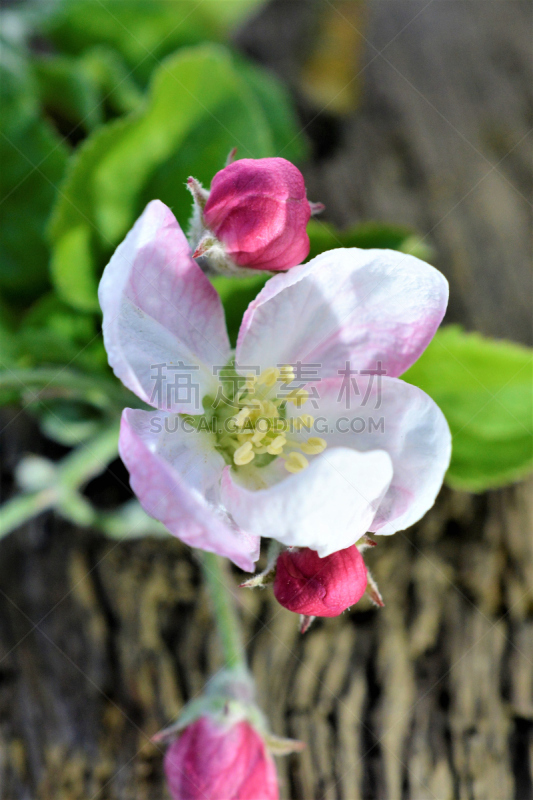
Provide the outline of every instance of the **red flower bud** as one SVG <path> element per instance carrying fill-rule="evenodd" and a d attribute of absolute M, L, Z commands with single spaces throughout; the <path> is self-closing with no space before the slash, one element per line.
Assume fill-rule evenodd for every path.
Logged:
<path fill-rule="evenodd" d="M 288 550 L 282 552 L 278 558 L 273 589 L 275 597 L 282 606 L 296 613 L 308 616 L 330 617 L 338 615 L 359 600 L 364 593 L 367 585 L 367 571 L 361 554 L 355 545 L 321 558 L 312 549 Z"/>
<path fill-rule="evenodd" d="M 170 746 L 166 753 L 164 767 L 172 800 L 279 800 L 278 787 L 275 766 L 271 757 L 266 751 L 264 742 L 258 732 L 245 719 L 232 725 L 219 725 L 209 717 L 203 716 L 188 726 L 184 731 Z"/>
<path fill-rule="evenodd" d="M 223 246 L 226 256 L 236 265 L 253 269 L 276 271 L 288 269 L 299 264 L 307 257 L 310 247 L 306 226 L 311 214 L 311 207 L 307 199 L 303 176 L 297 168 L 286 159 L 278 158 L 244 159 L 233 162 L 214 176 L 208 198 L 203 209 L 203 220 L 207 228 Z"/>

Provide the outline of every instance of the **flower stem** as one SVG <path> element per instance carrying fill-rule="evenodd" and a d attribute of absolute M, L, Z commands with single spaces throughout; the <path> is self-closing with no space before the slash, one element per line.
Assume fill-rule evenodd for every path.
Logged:
<path fill-rule="evenodd" d="M 5 502 L 0 508 L 0 539 L 42 512 L 55 507 L 66 517 L 79 524 L 89 525 L 93 523 L 97 515 L 89 502 L 78 493 L 79 489 L 97 475 L 104 471 L 117 454 L 118 424 L 112 424 L 68 454 L 57 466 L 56 477 L 52 484 L 39 490 L 22 493 Z"/>
<path fill-rule="evenodd" d="M 112 379 L 98 375 L 88 375 L 65 368 L 53 367 L 39 367 L 27 369 L 9 369 L 0 373 L 0 389 L 34 394 L 34 399 L 38 399 L 42 396 L 48 398 L 56 396 L 62 397 L 66 396 L 85 401 L 102 409 L 122 409 L 126 404 L 135 407 L 144 407 L 133 394 L 125 390 Z"/>
<path fill-rule="evenodd" d="M 53 488 L 46 488 L 46 489 L 28 494 L 20 495 L 9 500 L 1 506 L 0 527 L 0 539 L 4 536 L 25 523 L 35 516 L 53 507 L 57 500 L 57 491 Z"/>
<path fill-rule="evenodd" d="M 227 668 L 235 670 L 247 671 L 244 647 L 242 641 L 240 624 L 233 599 L 230 584 L 230 577 L 226 562 L 220 557 L 210 552 L 200 551 L 200 555 L 203 573 L 210 595 Z"/>

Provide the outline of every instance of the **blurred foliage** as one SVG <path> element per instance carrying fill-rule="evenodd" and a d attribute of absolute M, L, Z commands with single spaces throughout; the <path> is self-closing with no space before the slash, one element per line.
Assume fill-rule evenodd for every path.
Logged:
<path fill-rule="evenodd" d="M 373 222 L 366 222 L 342 231 L 329 224 L 313 219 L 309 222 L 307 230 L 310 238 L 310 258 L 331 249 L 356 247 L 366 249 L 378 248 L 396 250 L 410 254 L 428 262 L 432 261 L 434 254 L 432 248 L 427 244 L 411 229 L 405 226 Z"/>
<path fill-rule="evenodd" d="M 46 112 L 50 114 L 64 130 L 72 132 L 79 128 L 81 133 L 86 135 L 103 123 L 110 117 L 133 111 L 138 107 L 142 99 L 142 92 L 132 78 L 119 54 L 108 48 L 96 45 L 77 58 L 60 55 L 51 55 L 35 58 L 33 64 L 38 86 L 40 101 Z"/>
<path fill-rule="evenodd" d="M 425 352 L 402 378 L 420 387 L 432 397 L 445 414 L 453 436 L 452 460 L 446 479 L 454 487 L 472 491 L 478 491 L 501 486 L 525 476 L 533 467 L 533 356 L 530 349 L 505 341 L 495 341 L 474 333 L 466 333 L 457 326 L 450 326 L 439 331 Z"/>
<path fill-rule="evenodd" d="M 3 508 L 0 536 L 39 510 L 53 507 L 75 522 L 98 525 L 111 536 L 157 529 L 136 504 L 129 504 L 110 516 L 95 511 L 80 492 L 84 482 L 105 468 L 115 455 L 117 422 L 122 407 L 141 405 L 110 373 L 102 341 L 96 289 L 104 264 L 148 201 L 157 197 L 170 206 L 185 229 L 192 205 L 184 182 L 192 174 L 207 186 L 235 145 L 241 158 L 281 155 L 296 163 L 308 154 L 290 96 L 278 79 L 227 46 L 230 30 L 260 5 L 261 0 L 51 0 L 17 5 L 2 13 L 0 65 L 1 136 L 0 141 L 0 404 L 17 403 L 30 411 L 47 437 L 74 449 L 59 466 L 29 460 L 21 471 L 21 494 Z M 408 372 L 407 379 L 427 390 L 443 408 L 454 434 L 454 454 L 448 477 L 453 485 L 478 490 L 519 478 L 531 465 L 531 393 L 529 352 L 508 343 L 496 343 L 454 328 L 441 332 L 419 362 Z M 432 261 L 433 253 L 421 238 L 403 226 L 368 222 L 342 232 L 314 218 L 309 224 L 310 257 L 337 247 L 392 248 Z M 340 82 L 336 41 L 346 50 L 354 35 L 341 29 L 339 13 L 360 13 L 360 4 L 336 0 L 329 10 L 322 43 L 311 43 L 303 77 L 310 101 Z M 224 305 L 231 341 L 235 344 L 242 314 L 270 276 L 261 274 L 239 280 L 222 277 L 212 279 Z M 352 104 L 356 82 L 337 97 L 337 112 Z"/>
<path fill-rule="evenodd" d="M 230 30 L 258 7 L 263 0 L 204 0 L 197 2 L 190 0 L 61 0 L 49 4 L 49 10 L 43 15 L 41 30 L 61 52 L 77 56 L 94 45 L 105 44 L 121 55 L 135 79 L 146 85 L 153 71 L 164 57 L 181 47 L 206 41 L 225 41 Z"/>
<path fill-rule="evenodd" d="M 37 84 L 29 64 L 22 54 L 3 41 L 0 53 L 0 98 L 2 125 L 0 139 L 0 162 L 2 166 L 0 181 L 0 253 L 0 293 L 11 304 L 24 303 L 38 296 L 48 285 L 48 251 L 45 236 L 45 227 L 68 157 L 68 149 L 52 126 L 40 114 Z"/>

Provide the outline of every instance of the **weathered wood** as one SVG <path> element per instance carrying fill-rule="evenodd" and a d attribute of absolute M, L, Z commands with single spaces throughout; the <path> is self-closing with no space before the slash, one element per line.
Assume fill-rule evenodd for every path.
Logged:
<path fill-rule="evenodd" d="M 270 591 L 237 591 L 250 661 L 257 680 L 259 700 L 277 733 L 302 738 L 309 744 L 305 753 L 278 760 L 283 798 L 347 800 L 527 800 L 532 797 L 533 725 L 533 491 L 531 482 L 480 497 L 444 490 L 433 510 L 413 529 L 382 540 L 368 558 L 386 601 L 383 611 L 362 605 L 339 618 L 319 622 L 302 638 L 297 632 L 297 619 L 274 603 Z M 148 738 L 176 715 L 183 702 L 195 695 L 220 663 L 218 644 L 196 564 L 185 547 L 171 539 L 116 544 L 46 515 L 0 543 L 0 795 L 3 800 L 157 800 L 164 797 L 161 752 Z M 327 202 L 329 217 L 341 225 L 372 217 L 411 223 L 430 238 L 452 286 L 451 318 L 488 333 L 527 341 L 530 336 L 530 280 L 527 263 L 530 168 L 525 134 L 529 128 L 531 7 L 525 2 L 379 2 L 371 5 L 365 36 L 388 58 L 384 60 L 366 45 L 362 109 L 337 127 L 338 147 L 305 168 L 311 197 Z M 240 40 L 289 79 L 300 49 L 284 47 L 306 15 L 306 4 L 284 0 L 271 5 L 242 35 Z M 11 491 L 10 473 L 21 453 L 47 447 L 26 417 L 13 414 L 2 417 L 2 494 Z M 107 479 L 122 493 L 126 475 L 115 464 Z"/>
<path fill-rule="evenodd" d="M 376 219 L 413 225 L 436 250 L 436 264 L 452 282 L 448 318 L 487 334 L 532 343 L 531 308 L 533 289 L 531 265 L 531 216 L 532 184 L 531 139 L 533 123 L 533 60 L 531 55 L 532 11 L 529 0 L 472 0 L 466 3 L 459 0 L 370 0 L 360 26 L 346 13 L 347 0 L 277 0 L 240 35 L 239 43 L 251 54 L 278 73 L 299 94 L 309 132 L 317 139 L 317 151 L 328 154 L 304 168 L 309 196 L 326 203 L 326 216 L 342 227 L 361 220 Z M 359 71 L 353 82 L 362 82 L 361 108 L 341 122 L 328 119 L 327 109 L 310 106 L 301 89 L 301 65 L 312 48 L 315 15 L 325 7 L 334 15 L 335 7 L 354 32 L 354 47 L 362 48 Z"/>

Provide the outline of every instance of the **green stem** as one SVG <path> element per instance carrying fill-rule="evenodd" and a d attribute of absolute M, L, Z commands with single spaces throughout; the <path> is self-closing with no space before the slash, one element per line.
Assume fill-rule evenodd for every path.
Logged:
<path fill-rule="evenodd" d="M 77 489 L 91 479 L 104 471 L 112 460 L 117 457 L 118 449 L 119 424 L 117 423 L 106 428 L 71 452 L 63 459 L 59 467 L 60 481 L 61 485 L 69 489 Z"/>
<path fill-rule="evenodd" d="M 35 516 L 53 507 L 57 500 L 57 490 L 53 487 L 29 494 L 20 495 L 8 501 L 1 506 L 0 511 L 0 538 L 17 528 Z"/>
<path fill-rule="evenodd" d="M 102 431 L 93 438 L 65 457 L 57 467 L 57 481 L 52 485 L 37 491 L 19 495 L 9 500 L 0 507 L 0 538 L 25 523 L 38 514 L 56 506 L 64 515 L 80 524 L 92 524 L 94 513 L 89 503 L 78 494 L 78 490 L 91 479 L 105 470 L 110 462 L 116 457 L 119 426 L 115 424 Z"/>
<path fill-rule="evenodd" d="M 34 389 L 36 393 L 43 392 L 47 397 L 56 392 L 66 392 L 101 408 L 106 408 L 111 405 L 115 405 L 121 408 L 127 405 L 139 406 L 139 401 L 135 396 L 126 391 L 114 381 L 104 376 L 96 375 L 87 375 L 63 368 L 45 367 L 30 369 L 12 369 L 0 371 L 0 390 L 8 390 L 21 391 Z"/>
<path fill-rule="evenodd" d="M 204 551 L 200 551 L 200 555 L 204 577 L 209 590 L 214 611 L 217 626 L 222 645 L 226 666 L 231 669 L 247 671 L 244 647 L 242 641 L 240 624 L 230 588 L 230 577 L 226 562 L 220 556 Z"/>

